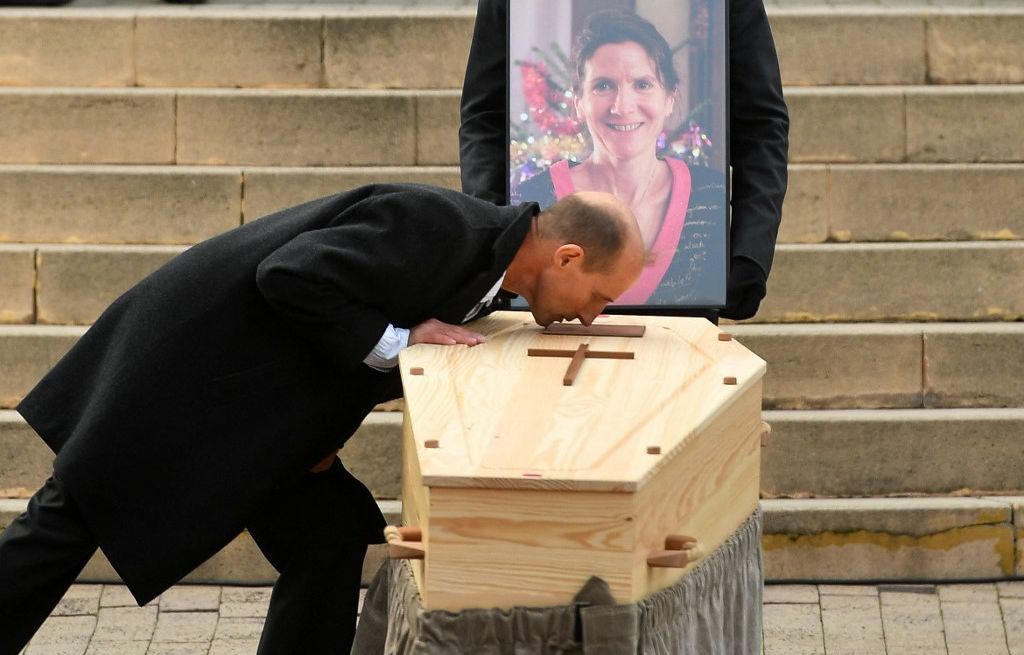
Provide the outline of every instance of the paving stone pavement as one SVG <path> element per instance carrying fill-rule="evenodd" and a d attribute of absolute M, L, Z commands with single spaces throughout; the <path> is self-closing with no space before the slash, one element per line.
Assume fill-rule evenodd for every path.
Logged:
<path fill-rule="evenodd" d="M 943 655 L 1024 655 L 1024 581 L 946 585 L 768 585 L 764 597 L 764 655 Z"/>
<path fill-rule="evenodd" d="M 998 583 L 946 585 L 767 585 L 764 595 L 764 655 L 1024 655 L 1024 580 Z M 255 653 L 272 590 L 267 587 L 182 585 L 172 588 L 146 606 L 139 608 L 122 585 L 73 585 L 22 655 L 250 655 Z"/>

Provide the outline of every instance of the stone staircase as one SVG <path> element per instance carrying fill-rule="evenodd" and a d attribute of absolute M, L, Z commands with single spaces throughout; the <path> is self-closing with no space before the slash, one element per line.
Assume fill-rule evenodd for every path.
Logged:
<path fill-rule="evenodd" d="M 785 207 L 781 241 L 767 299 L 754 324 L 733 327 L 740 340 L 769 361 L 765 418 L 776 428 L 761 472 L 766 508 L 765 562 L 769 579 L 908 580 L 999 578 L 1024 575 L 1024 503 L 1024 450 L 1024 324 L 1019 323 L 1024 307 L 1024 139 L 1011 127 L 1024 120 L 1024 7 L 1010 8 L 957 8 L 799 7 L 771 11 L 792 118 L 791 186 Z"/>
<path fill-rule="evenodd" d="M 1024 85 L 1024 8 L 774 6 L 770 8 L 792 115 L 791 184 L 769 296 L 755 321 L 728 328 L 768 362 L 765 414 L 774 429 L 762 468 L 767 576 L 774 581 L 996 579 L 1024 576 L 1024 322 Z M 0 525 L 6 525 L 48 473 L 51 455 L 11 408 L 77 339 L 105 306 L 131 284 L 191 244 L 284 206 L 372 181 L 404 180 L 458 187 L 458 95 L 473 19 L 473 10 L 321 5 L 275 7 L 114 7 L 0 11 L 0 496 Z M 371 416 L 341 455 L 394 515 L 398 510 L 400 413 L 381 411 Z M 244 535 L 194 574 L 193 580 L 266 582 L 274 575 Z M 82 579 L 107 580 L 114 574 L 98 556 Z"/>

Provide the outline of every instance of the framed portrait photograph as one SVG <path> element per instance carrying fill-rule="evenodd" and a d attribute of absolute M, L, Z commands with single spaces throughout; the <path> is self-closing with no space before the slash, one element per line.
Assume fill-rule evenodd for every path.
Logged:
<path fill-rule="evenodd" d="M 679 310 L 721 308 L 725 303 L 728 258 L 727 63 L 726 0 L 510 0 L 508 34 L 508 196 L 512 202 L 535 201 L 544 209 L 566 195 L 585 190 L 609 192 L 630 205 L 641 227 L 649 259 L 639 280 L 608 309 L 628 313 L 672 313 Z"/>

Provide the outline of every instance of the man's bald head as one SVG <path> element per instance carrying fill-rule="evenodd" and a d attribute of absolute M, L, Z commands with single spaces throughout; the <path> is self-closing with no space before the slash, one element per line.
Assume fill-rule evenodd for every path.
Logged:
<path fill-rule="evenodd" d="M 574 193 L 563 198 L 538 216 L 538 235 L 541 239 L 550 240 L 560 243 L 576 243 L 587 253 L 582 266 L 587 272 L 606 272 L 616 265 L 621 255 L 625 255 L 628 260 L 643 259 L 643 246 L 641 234 L 634 215 L 628 206 L 611 194 L 587 191 Z"/>
<path fill-rule="evenodd" d="M 536 321 L 543 326 L 555 321 L 578 319 L 587 326 L 610 303 L 626 291 L 640 275 L 644 264 L 644 248 L 639 228 L 630 209 L 609 193 L 583 192 L 567 196 L 537 217 L 533 230 L 529 233 L 507 269 L 503 288 L 523 296 L 529 304 Z"/>

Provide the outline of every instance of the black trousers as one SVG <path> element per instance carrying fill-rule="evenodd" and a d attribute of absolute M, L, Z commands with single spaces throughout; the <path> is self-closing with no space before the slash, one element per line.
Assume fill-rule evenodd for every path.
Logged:
<path fill-rule="evenodd" d="M 13 521 L 0 536 L 0 655 L 17 655 L 38 629 L 65 593 L 97 548 L 95 539 L 81 518 L 78 508 L 57 480 L 51 477 L 30 500 L 26 512 Z"/>
<path fill-rule="evenodd" d="M 276 501 L 247 526 L 258 546 L 279 573 L 273 592 L 257 655 L 324 654 L 349 653 L 355 629 L 362 566 L 367 544 L 364 526 L 353 526 L 347 507 L 351 505 L 351 478 L 338 461 L 325 473 L 306 475 L 276 496 Z M 17 655 L 47 618 L 97 549 L 97 544 L 72 497 L 58 479 L 50 478 L 29 502 L 27 509 L 0 536 L 0 655 Z"/>
<path fill-rule="evenodd" d="M 383 540 L 382 526 L 370 524 L 376 519 L 383 523 L 370 493 L 335 460 L 331 468 L 323 473 L 305 475 L 291 487 L 276 494 L 276 501 L 247 526 L 257 545 L 278 573 L 257 655 L 322 654 L 349 654 L 355 633 L 362 566 L 368 542 Z M 366 518 L 368 504 L 377 515 L 374 519 Z"/>

